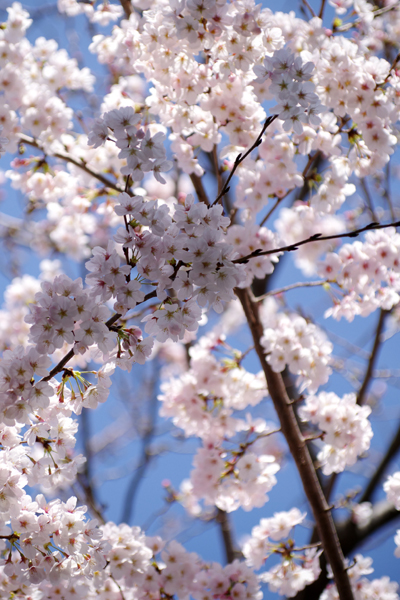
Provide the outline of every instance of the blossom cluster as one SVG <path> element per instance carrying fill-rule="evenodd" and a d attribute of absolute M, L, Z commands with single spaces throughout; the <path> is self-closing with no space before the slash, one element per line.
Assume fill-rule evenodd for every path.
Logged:
<path fill-rule="evenodd" d="M 260 227 L 247 221 L 244 225 L 231 225 L 227 232 L 227 240 L 233 247 L 237 253 L 239 258 L 245 257 L 257 251 L 267 251 L 277 247 L 279 239 L 271 230 L 265 227 Z M 275 265 L 278 261 L 279 254 L 275 254 L 250 258 L 246 263 L 245 275 L 246 273 L 245 285 L 250 285 L 254 277 L 261 279 L 265 276 L 272 273 Z"/>
<path fill-rule="evenodd" d="M 0 311 L 0 346 L 3 351 L 10 348 L 15 349 L 18 345 L 27 346 L 29 334 L 30 326 L 24 321 L 29 311 L 28 306 L 34 300 L 35 294 L 40 291 L 40 281 L 29 275 L 25 275 L 19 278 L 14 278 L 12 282 L 6 289 L 4 295 L 4 306 Z"/>
<path fill-rule="evenodd" d="M 24 318 L 26 322 L 32 324 L 30 331 L 30 340 L 40 355 L 50 355 L 58 348 L 62 347 L 66 341 L 70 346 L 78 341 L 77 351 L 84 353 L 94 342 L 105 354 L 110 349 L 109 338 L 110 333 L 105 323 L 109 313 L 107 308 L 96 303 L 83 288 L 82 279 L 72 280 L 63 274 L 55 278 L 53 283 L 45 282 L 41 284 L 42 291 L 35 294 L 35 303 L 29 304 L 30 314 Z M 79 328 L 75 328 L 78 321 L 80 323 Z"/>
<path fill-rule="evenodd" d="M 160 183 L 166 183 L 160 173 L 171 169 L 172 163 L 166 160 L 166 151 L 164 146 L 165 136 L 161 131 L 151 131 L 155 127 L 142 128 L 138 126 L 141 120 L 141 115 L 136 113 L 132 107 L 128 106 L 107 112 L 95 122 L 88 138 L 88 144 L 96 148 L 107 140 L 112 140 L 120 150 L 118 157 L 126 160 L 126 166 L 121 167 L 121 174 L 130 176 L 134 182 L 141 181 L 145 173 L 151 171 Z"/>
<path fill-rule="evenodd" d="M 18 150 L 19 154 L 6 174 L 12 186 L 27 195 L 29 199 L 29 212 L 46 207 L 47 217 L 40 221 L 31 220 L 29 225 L 23 221 L 14 220 L 11 235 L 43 254 L 55 251 L 65 253 L 76 260 L 81 260 L 90 254 L 90 247 L 102 244 L 109 237 L 107 233 L 110 211 L 99 209 L 101 221 L 93 208 L 95 180 L 78 167 L 71 165 L 67 171 L 60 159 L 52 160 L 53 154 L 64 153 L 70 149 L 78 164 L 82 161 L 95 169 L 106 167 L 112 170 L 115 164 L 120 164 L 117 153 L 110 143 L 107 150 L 95 153 L 88 148 L 86 135 L 79 136 L 72 133 L 74 112 L 68 104 L 65 94 L 69 91 L 88 93 L 92 91 L 95 79 L 87 67 L 79 69 L 77 59 L 69 57 L 65 49 L 59 48 L 55 40 L 50 40 L 40 37 L 32 44 L 26 37 L 26 32 L 33 20 L 17 1 L 7 8 L 8 17 L 0 31 L 0 125 L 9 143 L 3 148 L 14 154 Z M 22 145 L 21 134 L 24 143 L 33 146 L 34 156 L 26 156 L 28 146 Z M 46 155 L 42 158 L 37 154 L 42 152 Z"/>
<path fill-rule="evenodd" d="M 322 121 L 317 115 L 325 109 L 320 102 L 319 97 L 315 92 L 315 86 L 311 79 L 315 66 L 311 61 L 305 62 L 300 55 L 296 57 L 289 49 L 283 48 L 276 51 L 271 57 L 267 56 L 262 65 L 256 65 L 253 70 L 257 76 L 255 84 L 261 84 L 268 80 L 269 84 L 267 91 L 277 96 L 279 104 L 271 110 L 284 122 L 283 127 L 285 131 L 293 130 L 298 135 L 303 134 L 303 123 L 309 123 L 314 126 L 318 126 Z"/>
<path fill-rule="evenodd" d="M 389 310 L 399 303 L 400 279 L 400 236 L 393 227 L 380 231 L 371 231 L 366 234 L 364 242 L 356 241 L 351 244 L 344 244 L 337 253 L 328 253 L 319 266 L 319 274 L 339 285 L 342 295 L 334 299 L 334 306 L 326 311 L 326 316 L 332 316 L 337 319 L 344 317 L 351 322 L 356 315 L 367 316 L 378 308 Z"/>
<path fill-rule="evenodd" d="M 267 355 L 267 361 L 275 372 L 283 372 L 287 365 L 290 372 L 297 376 L 301 391 L 307 388 L 310 392 L 316 391 L 319 386 L 327 382 L 331 371 L 329 364 L 332 350 L 332 345 L 323 332 L 317 326 L 298 315 L 290 315 L 279 313 L 269 321 L 261 341 Z"/>
<path fill-rule="evenodd" d="M 157 296 L 160 301 L 166 301 L 168 288 L 175 290 L 177 299 L 183 303 L 182 307 L 175 301 L 170 300 L 170 308 L 166 304 L 162 312 L 156 312 L 148 317 L 145 329 L 148 333 L 156 332 L 156 339 L 163 341 L 169 337 L 175 340 L 183 338 L 184 329 L 196 330 L 201 312 L 198 307 L 212 307 L 218 312 L 222 311 L 223 303 L 234 298 L 233 287 L 243 285 L 244 271 L 242 266 L 233 263 L 236 253 L 226 238 L 225 228 L 229 225 L 229 218 L 222 216 L 223 209 L 219 204 L 209 207 L 203 202 L 195 203 L 193 195 L 187 195 L 184 204 L 175 204 L 172 212 L 167 205 L 145 200 L 142 196 L 130 197 L 126 192 L 118 196 L 119 204 L 115 206 L 116 213 L 126 218 L 126 227 L 118 229 L 114 238 L 116 242 L 122 244 L 124 251 L 132 254 L 131 262 L 142 279 L 157 280 Z"/>
<path fill-rule="evenodd" d="M 263 566 L 268 557 L 274 554 L 281 555 L 281 562 L 261 574 L 260 580 L 269 584 L 269 589 L 287 597 L 293 597 L 308 585 L 317 579 L 320 573 L 319 557 L 321 553 L 317 546 L 305 548 L 296 548 L 292 539 L 289 537 L 293 528 L 297 525 L 302 523 L 306 515 L 301 513 L 299 509 L 294 508 L 287 512 L 274 513 L 273 517 L 262 519 L 259 525 L 253 528 L 250 539 L 244 544 L 243 553 L 248 564 L 258 570 Z M 280 541 L 287 537 L 287 541 Z"/>
<path fill-rule="evenodd" d="M 134 589 L 138 598 L 160 598 L 161 589 L 167 595 L 182 598 L 190 595 L 197 600 L 207 597 L 235 599 L 245 597 L 256 600 L 261 598 L 258 580 L 252 571 L 243 563 L 236 561 L 224 568 L 215 563 L 207 565 L 194 553 L 189 553 L 176 540 L 166 544 L 160 537 L 148 538 L 137 527 L 117 526 L 110 522 L 103 527 L 104 537 L 113 544 L 108 558 L 110 566 L 96 578 L 95 586 L 100 593 L 109 576 L 125 589 Z"/>
<path fill-rule="evenodd" d="M 230 451 L 225 447 L 210 440 L 206 440 L 203 445 L 197 452 L 193 461 L 194 468 L 191 474 L 191 486 L 190 490 L 193 500 L 203 499 L 206 505 L 214 505 L 228 513 L 236 510 L 240 507 L 247 511 L 263 506 L 268 500 L 268 493 L 277 482 L 275 475 L 280 468 L 274 456 L 267 453 L 269 448 L 253 448 L 254 452 L 246 449 L 251 442 L 244 443 L 246 451 L 242 449 Z M 261 424 L 257 433 L 262 435 L 270 433 L 270 430 Z M 253 428 L 250 425 L 250 434 Z"/>
<path fill-rule="evenodd" d="M 332 392 L 322 392 L 316 396 L 307 397 L 304 404 L 299 410 L 299 414 L 302 420 L 318 425 L 319 429 L 323 431 L 323 448 L 318 454 L 317 458 L 324 474 L 338 473 L 342 471 L 348 466 L 354 465 L 359 456 L 368 450 L 372 436 L 372 429 L 368 417 L 371 412 L 370 406 L 358 406 L 355 393 L 347 394 L 340 398 Z"/>
<path fill-rule="evenodd" d="M 22 594 L 22 598 L 30 594 L 37 598 L 61 597 L 70 598 L 77 594 L 92 600 L 96 598 L 119 598 L 121 593 L 126 597 L 133 592 L 136 598 L 160 598 L 162 594 L 181 599 L 190 596 L 197 600 L 208 598 L 235 600 L 261 600 L 262 596 L 258 579 L 252 570 L 243 562 L 235 561 L 224 567 L 216 563 L 204 563 L 196 553 L 188 553 L 179 543 L 172 541 L 167 544 L 159 537 L 147 537 L 138 527 L 118 526 L 111 522 L 97 529 L 93 521 L 85 523 L 82 519 L 86 509 L 75 508 L 75 499 L 70 499 L 65 505 L 56 501 L 46 505 L 42 496 L 38 496 L 35 501 L 27 505 L 24 516 L 31 538 L 35 539 L 35 524 L 39 519 L 44 531 L 50 518 L 54 518 L 52 540 L 53 552 L 37 559 L 33 558 L 34 552 L 27 552 L 31 557 L 29 569 L 21 569 L 21 561 L 18 553 L 14 553 L 11 560 L 0 570 L 0 589 L 3 594 Z M 38 514 L 36 520 L 30 516 L 35 509 Z M 46 572 L 50 574 L 47 582 L 44 578 Z M 65 531 L 71 534 L 65 538 Z"/>
<path fill-rule="evenodd" d="M 174 424 L 184 430 L 186 436 L 196 436 L 202 439 L 203 444 L 194 457 L 194 468 L 191 474 L 190 485 L 185 487 L 185 505 L 194 506 L 202 498 L 207 505 L 215 505 L 228 512 L 235 510 L 241 506 L 246 510 L 266 504 L 267 493 L 276 483 L 275 473 L 280 469 L 269 445 L 263 443 L 271 431 L 271 427 L 262 419 L 237 418 L 237 412 L 259 404 L 267 392 L 262 374 L 254 375 L 248 372 L 233 358 L 219 362 L 210 351 L 222 345 L 222 340 L 208 337 L 199 340 L 199 344 L 191 348 L 190 368 L 179 377 L 162 384 L 159 398 L 162 403 L 160 414 L 173 419 Z M 243 441 L 239 446 L 235 439 L 238 433 Z"/>
<path fill-rule="evenodd" d="M 345 229 L 341 216 L 327 215 L 303 203 L 299 203 L 289 208 L 283 208 L 274 224 L 281 240 L 288 244 L 295 244 L 302 240 L 307 239 L 316 234 L 320 234 L 328 236 L 337 234 Z M 314 275 L 316 271 L 316 265 L 321 257 L 332 249 L 332 242 L 327 240 L 301 246 L 296 252 L 295 261 L 296 266 L 307 276 Z"/>
<path fill-rule="evenodd" d="M 58 142 L 59 135 L 72 127 L 73 110 L 54 92 L 61 89 L 82 90 L 89 91 L 93 90 L 94 77 L 87 68 L 79 69 L 77 59 L 70 59 L 65 50 L 57 48 L 57 44 L 54 40 L 48 41 L 41 37 L 32 46 L 25 36 L 26 31 L 33 21 L 18 2 L 14 2 L 7 10 L 8 18 L 1 30 L 0 43 L 2 51 L 0 67 L 0 119 L 5 135 L 9 140 L 9 151 L 14 151 L 18 143 L 18 135 L 21 130 L 21 126 L 50 147 L 52 143 Z"/>
<path fill-rule="evenodd" d="M 59 12 L 65 14 L 71 18 L 83 13 L 91 22 L 102 26 L 106 26 L 111 22 L 116 21 L 122 17 L 123 13 L 123 9 L 121 5 L 112 4 L 108 2 L 103 2 L 96 5 L 96 7 L 91 5 L 91 4 L 79 2 L 76 0 L 58 0 L 57 5 Z"/>
<path fill-rule="evenodd" d="M 158 397 L 162 403 L 159 415 L 172 419 L 175 425 L 184 431 L 186 436 L 196 436 L 202 439 L 222 439 L 226 436 L 233 437 L 236 431 L 242 427 L 241 420 L 234 417 L 234 412 L 244 410 L 251 406 L 256 406 L 267 394 L 265 379 L 261 373 L 254 375 L 243 368 L 233 358 L 220 362 L 210 351 L 222 346 L 222 340 L 215 340 L 215 346 L 210 346 L 214 341 L 206 338 L 190 349 L 190 368 L 179 377 L 163 383 L 161 387 L 162 394 Z"/>
<path fill-rule="evenodd" d="M 38 495 L 35 500 L 25 494 L 20 505 L 11 504 L 6 519 L 11 519 L 11 526 L 2 527 L 2 532 L 5 536 L 2 541 L 3 549 L 13 549 L 9 560 L 3 565 L 0 580 L 0 588 L 4 594 L 11 595 L 20 588 L 28 588 L 49 580 L 55 586 L 60 582 L 66 582 L 77 577 L 91 577 L 95 571 L 104 569 L 106 565 L 105 551 L 107 547 L 101 539 L 101 533 L 95 521 L 85 521 L 86 507 L 76 507 L 76 498 L 72 497 L 66 503 L 56 500 L 47 503 L 43 495 Z"/>
<path fill-rule="evenodd" d="M 13 351 L 6 350 L 3 354 L 2 361 L 0 365 L 0 408 L 3 420 L 8 425 L 14 425 L 18 423 L 26 423 L 30 412 L 40 407 L 45 408 L 49 405 L 49 399 L 53 392 L 52 387 L 45 381 L 40 381 L 34 384 L 33 379 L 34 374 L 46 377 L 51 361 L 47 355 L 41 355 L 32 347 L 26 352 L 22 347 L 18 347 Z"/>

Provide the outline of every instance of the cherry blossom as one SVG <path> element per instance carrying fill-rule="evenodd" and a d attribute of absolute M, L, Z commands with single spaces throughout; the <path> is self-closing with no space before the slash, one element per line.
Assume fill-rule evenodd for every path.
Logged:
<path fill-rule="evenodd" d="M 326 586 L 320 598 L 398 598 L 397 585 L 386 576 L 370 580 L 372 559 L 356 555 L 352 563 L 342 557 L 335 507 L 348 511 L 348 526 L 360 536 L 374 521 L 376 506 L 369 493 L 348 492 L 344 499 L 328 498 L 337 475 L 367 455 L 373 435 L 372 402 L 364 403 L 371 377 L 391 378 L 375 366 L 378 346 L 397 332 L 399 321 L 399 261 L 398 206 L 389 186 L 391 158 L 397 150 L 400 111 L 399 40 L 400 11 L 394 2 L 377 7 L 363 0 L 328 0 L 337 17 L 330 24 L 324 1 L 318 11 L 304 3 L 310 19 L 271 10 L 250 0 L 147 0 L 88 2 L 57 0 L 58 12 L 87 23 L 92 71 L 86 66 L 83 48 L 71 56 L 60 43 L 27 33 L 35 18 L 17 1 L 8 6 L 0 30 L 0 154 L 10 159 L 3 176 L 24 201 L 21 216 L 3 214 L 0 232 L 7 252 L 24 245 L 39 264 L 35 277 L 27 272 L 29 261 L 3 263 L 11 275 L 0 312 L 0 547 L 0 597 L 21 599 L 158 600 L 262 600 L 262 583 L 273 593 L 292 597 L 318 579 Z M 170 536 L 149 536 L 136 525 L 108 522 L 94 499 L 90 480 L 80 486 L 85 458 L 76 450 L 80 415 L 108 401 L 121 370 L 128 372 L 157 358 L 161 380 L 155 384 L 160 419 L 170 419 L 179 439 L 195 443 L 190 476 L 174 489 L 166 483 L 167 505 L 182 504 L 189 517 L 220 525 L 228 558 L 225 566 L 191 552 Z M 355 392 L 360 366 L 342 366 L 322 318 L 357 320 L 379 310 L 380 318 L 371 354 L 360 348 L 357 357 L 368 361 L 364 384 Z M 296 463 L 321 542 L 296 545 L 293 527 L 305 524 L 306 513 L 296 508 L 271 515 L 268 493 L 280 484 L 281 468 L 290 456 Z M 230 512 L 263 509 L 263 517 L 237 550 L 229 525 Z M 320 286 L 330 297 L 321 310 L 287 301 L 286 292 L 299 287 Z M 274 286 L 288 253 L 301 274 L 314 280 Z M 391 511 L 400 510 L 400 474 L 394 470 L 383 485 Z M 335 370 L 349 379 L 347 393 L 337 395 Z M 400 529 L 395 534 L 395 556 L 400 557 Z M 321 485 L 315 471 L 319 469 L 329 479 Z M 320 566 L 321 554 L 328 565 L 328 576 Z M 145 464 L 153 455 L 144 444 Z M 382 331 L 387 313 L 390 333 Z M 240 328 L 247 324 L 252 342 Z M 154 434 L 150 423 L 144 441 Z M 376 473 L 386 469 L 385 456 Z"/>
<path fill-rule="evenodd" d="M 351 465 L 355 463 L 359 455 L 368 450 L 372 436 L 372 429 L 367 418 L 371 411 L 370 407 L 357 405 L 355 394 L 347 394 L 341 399 L 331 392 L 322 392 L 317 396 L 306 397 L 305 405 L 298 411 L 302 419 L 316 424 L 324 432 L 323 437 L 324 445 L 318 455 L 318 459 L 325 474 L 342 471 L 346 465 Z"/>

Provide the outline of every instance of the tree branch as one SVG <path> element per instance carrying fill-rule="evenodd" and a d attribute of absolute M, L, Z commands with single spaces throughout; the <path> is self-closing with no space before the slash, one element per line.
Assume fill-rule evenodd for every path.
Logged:
<path fill-rule="evenodd" d="M 220 193 L 223 187 L 223 181 L 221 176 L 221 172 L 218 160 L 217 148 L 217 144 L 214 144 L 212 152 L 212 160 L 215 174 L 217 181 L 218 190 L 218 194 Z"/>
<path fill-rule="evenodd" d="M 194 173 L 192 173 L 189 175 L 199 200 L 205 203 L 209 207 L 210 203 L 204 188 L 201 177 L 200 177 Z"/>
<path fill-rule="evenodd" d="M 371 516 L 366 524 L 362 526 L 358 526 L 349 519 L 343 522 L 337 524 L 337 529 L 344 553 L 348 555 L 358 546 L 376 532 L 384 526 L 400 518 L 400 514 L 391 503 L 384 500 L 376 503 L 373 507 L 373 511 Z"/>
<path fill-rule="evenodd" d="M 294 289 L 301 288 L 320 287 L 328 283 L 325 279 L 324 281 L 299 282 L 285 286 L 281 288 L 276 289 L 266 293 L 264 295 L 255 297 L 252 298 L 254 302 L 259 302 L 264 300 L 268 297 L 277 295 L 285 293 Z"/>
<path fill-rule="evenodd" d="M 338 234 L 324 236 L 319 233 L 314 234 L 308 238 L 287 246 L 280 247 L 280 248 L 262 251 L 263 250 L 256 250 L 250 254 L 232 261 L 235 264 L 245 264 L 252 258 L 280 253 L 283 252 L 289 252 L 297 250 L 299 247 L 309 243 L 332 240 L 347 237 L 356 237 L 361 233 L 372 230 L 377 230 L 392 227 L 400 227 L 400 221 L 392 222 L 391 223 L 383 224 L 373 222 L 360 229 L 357 229 L 351 232 L 345 232 Z"/>
<path fill-rule="evenodd" d="M 374 505 L 372 514 L 366 524 L 362 526 L 357 526 L 350 518 L 336 524 L 336 528 L 344 555 L 347 556 L 366 540 L 380 529 L 399 518 L 400 514 L 391 504 L 385 501 L 382 501 Z M 321 594 L 328 584 L 328 580 L 325 566 L 325 558 L 323 554 L 321 557 L 321 566 L 322 570 L 319 578 L 304 590 L 300 592 L 295 596 L 294 600 L 318 600 Z"/>
<path fill-rule="evenodd" d="M 236 289 L 236 293 L 242 305 L 253 337 L 254 345 L 266 378 L 269 392 L 279 419 L 282 430 L 300 475 L 304 489 L 312 510 L 327 559 L 332 569 L 340 600 L 354 600 L 349 578 L 345 568 L 343 554 L 331 513 L 318 480 L 307 445 L 300 431 L 293 408 L 287 393 L 281 374 L 273 371 L 266 360 L 263 348 L 260 341 L 263 334 L 263 328 L 258 313 L 257 304 L 252 301 L 248 290 Z"/>
<path fill-rule="evenodd" d="M 236 549 L 234 544 L 232 532 L 231 525 L 228 514 L 224 511 L 218 508 L 216 518 L 217 523 L 219 524 L 224 546 L 226 559 L 227 563 L 232 563 L 236 559 L 242 558 L 242 553 Z"/>
<path fill-rule="evenodd" d="M 359 500 L 359 503 L 370 501 L 370 497 L 371 498 L 387 467 L 396 454 L 400 448 L 400 424 L 386 452 L 378 466 L 367 485 L 362 495 Z"/>
<path fill-rule="evenodd" d="M 76 166 L 108 187 L 120 193 L 121 193 L 125 190 L 120 187 L 102 174 L 87 166 L 86 162 L 78 159 L 66 152 L 56 152 L 56 153 L 49 155 L 55 158 L 58 158 Z M 42 145 L 33 138 L 24 134 L 20 133 L 19 138 L 21 142 L 36 148 L 47 154 Z"/>
<path fill-rule="evenodd" d="M 312 17 L 316 17 L 316 15 L 314 11 L 310 5 L 307 0 L 302 0 L 303 4 L 307 7 Z"/>
<path fill-rule="evenodd" d="M 157 400 L 156 385 L 158 378 L 154 375 L 152 382 L 148 413 L 148 422 L 142 438 L 141 456 L 137 467 L 132 477 L 127 489 L 122 513 L 121 522 L 129 524 L 132 518 L 134 506 L 137 490 L 151 459 L 150 446 L 155 432 L 155 428 L 157 413 Z"/>
<path fill-rule="evenodd" d="M 38 383 L 45 381 L 49 381 L 53 377 L 62 371 L 69 361 L 73 358 L 74 354 L 74 348 L 72 348 L 59 362 L 49 373 L 48 375 L 40 379 Z M 116 312 L 105 324 L 110 330 L 111 327 L 122 315 Z M 156 297 L 157 294 L 156 289 L 146 295 L 142 302 L 138 302 L 136 306 L 143 303 L 152 298 Z"/>
<path fill-rule="evenodd" d="M 83 407 L 81 415 L 81 428 L 86 462 L 84 463 L 83 472 L 78 474 L 78 480 L 82 488 L 85 495 L 85 501 L 89 506 L 93 514 L 99 519 L 102 524 L 105 524 L 105 520 L 101 511 L 98 505 L 92 483 L 92 460 L 93 456 L 91 450 L 90 441 L 90 437 L 89 414 L 88 409 L 84 408 Z"/>
<path fill-rule="evenodd" d="M 356 26 L 362 22 L 362 18 L 356 18 L 353 22 L 345 24 L 335 28 L 334 31 L 336 33 L 349 31 L 351 28 Z M 398 4 L 396 3 L 389 6 L 386 6 L 373 11 L 374 18 L 392 10 L 398 8 Z"/>
<path fill-rule="evenodd" d="M 131 1 L 129 0 L 120 0 L 120 3 L 124 11 L 126 19 L 130 20 L 129 19 L 129 18 L 133 11 Z"/>
<path fill-rule="evenodd" d="M 259 146 L 262 142 L 262 137 L 266 130 L 279 115 L 275 114 L 266 118 L 265 122 L 260 133 L 255 141 L 252 145 L 243 155 L 240 153 L 235 160 L 233 167 L 221 191 L 213 202 L 212 206 L 218 203 L 221 198 L 228 192 L 229 188 L 229 183 L 238 167 L 253 150 Z"/>
<path fill-rule="evenodd" d="M 379 348 L 381 344 L 381 335 L 386 317 L 389 313 L 381 308 L 375 335 L 375 338 L 372 350 L 369 359 L 363 382 L 357 396 L 357 404 L 361 406 L 364 402 L 366 393 L 370 380 L 372 376 L 378 353 Z"/>

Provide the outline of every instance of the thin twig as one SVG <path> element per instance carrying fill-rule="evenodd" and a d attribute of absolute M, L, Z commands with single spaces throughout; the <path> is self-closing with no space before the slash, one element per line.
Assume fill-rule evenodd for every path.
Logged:
<path fill-rule="evenodd" d="M 348 355 L 356 355 L 365 360 L 369 359 L 370 354 L 358 345 L 354 344 L 343 338 L 331 330 L 326 329 L 322 327 L 322 328 L 326 333 L 330 340 L 344 348 Z M 346 360 L 346 356 L 339 356 L 342 361 Z"/>
<path fill-rule="evenodd" d="M 82 488 L 85 495 L 85 501 L 89 506 L 91 510 L 101 523 L 105 524 L 105 519 L 98 505 L 92 483 L 92 461 L 93 457 L 90 442 L 90 434 L 89 413 L 88 409 L 84 408 L 83 407 L 81 415 L 81 429 L 86 460 L 84 464 L 83 471 L 82 473 L 78 473 L 78 480 Z"/>
<path fill-rule="evenodd" d="M 320 9 L 318 17 L 322 20 L 323 19 L 323 15 L 325 6 L 326 0 L 322 0 L 321 3 Z"/>
<path fill-rule="evenodd" d="M 400 51 L 393 60 L 388 73 L 384 80 L 384 81 L 379 84 L 376 84 L 376 89 L 386 84 L 391 76 L 391 73 L 393 69 L 395 69 L 396 66 L 400 59 Z"/>
<path fill-rule="evenodd" d="M 245 264 L 252 258 L 280 253 L 283 252 L 289 252 L 297 250 L 301 246 L 309 243 L 332 240 L 347 237 L 356 237 L 361 233 L 371 230 L 377 230 L 392 227 L 400 227 L 400 221 L 388 223 L 387 224 L 371 223 L 362 228 L 349 232 L 344 232 L 339 234 L 323 236 L 322 234 L 318 233 L 314 234 L 308 238 L 290 245 L 270 250 L 256 250 L 250 254 L 232 261 L 234 264 Z"/>
<path fill-rule="evenodd" d="M 262 301 L 267 298 L 271 296 L 279 295 L 291 290 L 299 288 L 305 288 L 323 286 L 329 282 L 325 279 L 324 281 L 300 282 L 288 285 L 284 287 L 273 290 L 261 296 L 253 297 L 253 301 L 258 302 Z"/>
<path fill-rule="evenodd" d="M 158 379 L 157 374 L 158 368 L 151 381 L 151 390 L 149 402 L 147 425 L 142 440 L 141 456 L 136 471 L 134 472 L 126 492 L 121 522 L 129 524 L 132 519 L 133 510 L 137 492 L 140 483 L 144 476 L 145 472 L 149 466 L 152 455 L 150 451 L 150 447 L 154 436 L 156 426 L 157 410 L 158 402 L 156 390 Z"/>
<path fill-rule="evenodd" d="M 312 17 L 316 17 L 316 15 L 314 11 L 310 5 L 309 4 L 307 0 L 302 0 L 303 4 L 307 7 L 309 11 L 312 16 Z"/>
<path fill-rule="evenodd" d="M 238 167 L 253 150 L 259 146 L 262 142 L 262 137 L 266 130 L 278 116 L 277 114 L 267 117 L 261 131 L 256 140 L 248 150 L 243 154 L 240 153 L 235 160 L 233 167 L 221 191 L 215 200 L 212 205 L 213 206 L 219 202 L 222 197 L 226 194 L 229 189 L 229 183 Z"/>
<path fill-rule="evenodd" d="M 356 26 L 362 22 L 362 18 L 359 18 L 354 21 L 335 28 L 334 31 L 339 33 L 349 31 L 351 28 Z M 383 8 L 373 11 L 374 18 L 392 10 L 396 8 L 398 8 L 398 4 L 392 4 L 394 5 L 387 6 Z"/>
<path fill-rule="evenodd" d="M 362 384 L 357 395 L 357 404 L 361 406 L 364 402 L 367 389 L 371 379 L 379 348 L 381 344 L 381 335 L 383 328 L 385 319 L 390 312 L 381 309 L 377 326 L 375 334 L 374 344 L 370 355 L 367 367 Z"/>
<path fill-rule="evenodd" d="M 87 166 L 87 163 L 78 159 L 66 152 L 57 152 L 50 155 L 51 157 L 58 158 L 74 165 L 88 174 L 95 178 L 106 186 L 120 193 L 121 193 L 125 190 L 120 187 L 102 174 Z M 47 154 L 41 144 L 35 139 L 24 134 L 20 133 L 19 138 L 21 142 L 36 148 Z"/>
<path fill-rule="evenodd" d="M 385 472 L 387 467 L 396 454 L 400 448 L 400 424 L 387 450 L 382 459 L 368 483 L 366 487 L 359 500 L 359 503 L 370 501 L 371 498 L 376 488 Z"/>
<path fill-rule="evenodd" d="M 261 227 L 265 224 L 276 209 L 280 204 L 287 196 L 287 194 L 285 194 L 285 195 L 277 199 L 273 207 L 271 207 L 271 208 L 266 215 L 262 220 L 260 223 L 260 227 Z"/>
<path fill-rule="evenodd" d="M 365 195 L 366 200 L 369 211 L 373 220 L 376 221 L 377 219 L 375 213 L 371 196 L 369 190 L 367 186 L 366 179 L 364 178 L 360 178 L 360 183 Z"/>
<path fill-rule="evenodd" d="M 154 523 L 158 518 L 164 515 L 168 512 L 172 505 L 172 502 L 167 501 L 167 503 L 160 508 L 151 515 L 150 516 L 141 526 L 142 531 L 147 532 L 147 531 Z"/>
<path fill-rule="evenodd" d="M 114 582 L 117 586 L 119 590 L 121 598 L 121 600 L 125 600 L 125 596 L 124 595 L 121 587 L 119 583 L 114 577 L 113 575 L 110 575 L 110 577 Z"/>
<path fill-rule="evenodd" d="M 391 217 L 392 220 L 395 220 L 395 213 L 391 197 L 390 186 L 390 161 L 386 164 L 385 171 L 385 176 L 386 184 L 384 193 L 384 197 L 385 197 L 388 203 Z"/>

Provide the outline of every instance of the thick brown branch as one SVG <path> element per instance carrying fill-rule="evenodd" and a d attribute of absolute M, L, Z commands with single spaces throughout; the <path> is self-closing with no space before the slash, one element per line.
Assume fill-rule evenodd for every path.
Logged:
<path fill-rule="evenodd" d="M 357 526 L 350 518 L 336 524 L 337 531 L 344 555 L 347 556 L 352 553 L 355 549 L 385 526 L 400 518 L 400 512 L 395 509 L 393 505 L 385 501 L 381 501 L 374 505 L 372 514 L 364 526 Z M 318 580 L 296 595 L 294 600 L 318 600 L 328 583 L 328 580 L 325 565 L 324 557 L 322 554 L 321 559 L 321 565 L 322 571 Z"/>
<path fill-rule="evenodd" d="M 120 3 L 124 11 L 126 19 L 130 19 L 129 18 L 133 11 L 132 5 L 130 0 L 120 0 Z"/>
<path fill-rule="evenodd" d="M 221 176 L 221 172 L 218 160 L 217 148 L 217 144 L 214 144 L 212 152 L 212 159 L 213 165 L 218 187 L 218 195 L 221 191 L 223 186 L 223 181 Z"/>
<path fill-rule="evenodd" d="M 259 318 L 257 304 L 252 301 L 248 290 L 237 289 L 236 292 L 244 310 L 252 335 L 255 348 L 264 372 L 267 381 L 268 389 L 280 422 L 281 428 L 295 462 L 301 478 L 305 492 L 311 507 L 326 557 L 331 566 L 338 591 L 340 600 L 354 600 L 348 575 L 344 565 L 344 558 L 330 510 L 318 480 L 307 445 L 300 431 L 292 405 L 287 393 L 281 374 L 273 371 L 266 360 L 263 348 L 260 341 L 263 334 L 263 328 Z"/>

